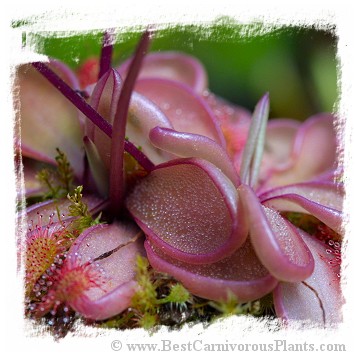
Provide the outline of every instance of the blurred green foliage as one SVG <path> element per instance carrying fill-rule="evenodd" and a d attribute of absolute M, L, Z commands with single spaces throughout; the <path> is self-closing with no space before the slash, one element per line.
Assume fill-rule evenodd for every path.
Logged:
<path fill-rule="evenodd" d="M 203 63 L 208 73 L 210 89 L 225 99 L 252 110 L 257 101 L 264 92 L 270 92 L 271 104 L 271 117 L 287 117 L 303 120 L 319 111 L 333 111 L 338 98 L 337 85 L 336 39 L 330 30 L 324 31 L 303 27 L 289 27 L 275 28 L 265 35 L 262 34 L 263 24 L 243 25 L 224 20 L 203 26 L 173 26 L 157 31 L 151 46 L 151 51 L 162 51 L 171 50 L 180 51 L 194 55 Z M 93 31 L 82 34 L 62 34 L 28 33 L 25 41 L 35 42 L 40 52 L 61 60 L 76 69 L 87 57 L 99 56 L 102 37 L 102 31 Z M 118 32 L 114 49 L 113 63 L 117 65 L 132 54 L 141 33 L 136 29 Z"/>

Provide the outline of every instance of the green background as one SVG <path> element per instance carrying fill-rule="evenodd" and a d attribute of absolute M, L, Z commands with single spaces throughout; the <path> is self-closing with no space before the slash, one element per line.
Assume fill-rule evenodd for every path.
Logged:
<path fill-rule="evenodd" d="M 252 110 L 260 96 L 268 90 L 271 100 L 271 117 L 286 117 L 304 120 L 309 116 L 322 111 L 334 111 L 338 99 L 337 82 L 336 38 L 332 29 L 326 31 L 303 27 L 289 27 L 275 28 L 266 34 L 261 34 L 265 29 L 262 23 L 242 26 L 225 19 L 208 25 L 200 26 L 175 26 L 157 31 L 150 48 L 151 51 L 179 50 L 194 55 L 203 63 L 208 73 L 210 89 L 221 97 Z M 88 57 L 99 56 L 102 37 L 102 31 L 92 31 L 87 33 L 61 36 L 61 34 L 27 33 L 23 40 L 38 44 L 38 51 L 65 62 L 75 69 Z M 113 63 L 117 65 L 132 54 L 141 34 L 136 28 L 118 32 L 114 49 Z"/>

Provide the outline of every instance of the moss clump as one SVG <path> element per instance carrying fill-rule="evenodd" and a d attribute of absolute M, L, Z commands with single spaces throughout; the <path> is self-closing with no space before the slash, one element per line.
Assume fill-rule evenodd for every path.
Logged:
<path fill-rule="evenodd" d="M 229 293 L 226 301 L 217 302 L 200 298 L 193 295 L 180 283 L 166 274 L 159 273 L 153 270 L 146 258 L 138 256 L 136 266 L 136 277 L 139 287 L 133 298 L 131 307 L 121 314 L 114 317 L 102 323 L 96 322 L 95 325 L 101 327 L 122 329 L 140 327 L 152 331 L 160 325 L 167 325 L 174 328 L 179 327 L 185 323 L 209 323 L 214 321 L 218 318 L 223 318 L 234 315 L 250 314 L 256 316 L 262 316 L 264 311 L 268 313 L 272 310 L 272 300 L 261 300 L 245 303 L 239 303 L 235 295 Z"/>
<path fill-rule="evenodd" d="M 72 224 L 78 232 L 79 234 L 85 230 L 85 229 L 100 223 L 101 214 L 94 219 L 89 212 L 88 205 L 82 201 L 83 196 L 82 194 L 83 186 L 79 186 L 74 189 L 74 193 L 71 195 L 68 193 L 67 197 L 71 203 L 71 204 L 68 208 L 70 216 L 77 217 Z"/>
<path fill-rule="evenodd" d="M 66 197 L 73 188 L 73 179 L 74 177 L 73 170 L 65 154 L 57 147 L 57 155 L 55 159 L 57 165 L 55 169 L 51 169 L 47 168 L 43 169 L 37 173 L 37 179 L 47 188 L 47 192 L 43 195 L 42 200 L 53 199 L 57 199 Z"/>

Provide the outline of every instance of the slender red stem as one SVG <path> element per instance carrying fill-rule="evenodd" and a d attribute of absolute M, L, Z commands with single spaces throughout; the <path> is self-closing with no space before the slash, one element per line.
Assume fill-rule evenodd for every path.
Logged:
<path fill-rule="evenodd" d="M 84 98 L 80 95 L 67 84 L 54 72 L 47 66 L 43 63 L 39 62 L 35 62 L 31 64 L 56 88 L 79 110 L 101 130 L 109 137 L 112 138 L 112 125 L 105 120 L 101 115 L 86 102 Z M 154 168 L 154 164 L 139 150 L 132 143 L 125 139 L 124 145 L 124 149 L 135 158 L 140 165 L 148 172 Z"/>
<path fill-rule="evenodd" d="M 149 30 L 144 32 L 138 45 L 134 56 L 129 68 L 117 105 L 117 109 L 113 123 L 113 130 L 110 161 L 110 199 L 112 212 L 116 215 L 120 213 L 123 207 L 124 179 L 123 172 L 125 132 L 130 101 L 134 86 L 140 70 L 143 59 L 149 47 L 151 35 L 151 31 Z"/>
<path fill-rule="evenodd" d="M 85 99 L 74 90 L 66 83 L 53 71 L 47 66 L 43 63 L 39 62 L 35 62 L 31 64 L 50 82 L 78 109 L 86 116 L 99 128 L 108 136 L 111 137 L 112 135 L 112 128 L 111 124 L 106 121 L 101 115 L 86 102 Z"/>

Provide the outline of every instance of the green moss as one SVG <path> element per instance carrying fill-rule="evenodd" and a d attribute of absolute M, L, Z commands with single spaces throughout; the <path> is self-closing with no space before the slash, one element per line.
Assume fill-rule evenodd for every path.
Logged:
<path fill-rule="evenodd" d="M 71 191 L 73 184 L 73 170 L 65 154 L 58 148 L 56 149 L 58 153 L 58 154 L 55 158 L 57 165 L 57 172 L 58 180 L 62 188 L 67 194 Z"/>
<path fill-rule="evenodd" d="M 146 258 L 138 256 L 136 264 L 136 277 L 139 287 L 132 300 L 131 307 L 121 314 L 114 317 L 102 323 L 96 322 L 95 325 L 99 327 L 125 329 L 130 328 L 141 327 L 152 332 L 157 327 L 161 325 L 167 325 L 177 329 L 185 323 L 209 323 L 214 321 L 219 318 L 223 318 L 234 315 L 250 314 L 254 316 L 261 316 L 265 313 L 269 313 L 273 314 L 272 309 L 273 304 L 271 296 L 263 302 L 263 299 L 245 303 L 239 303 L 235 295 L 229 293 L 226 301 L 217 302 L 200 298 L 191 294 L 183 285 L 167 274 L 159 273 L 153 270 Z"/>
<path fill-rule="evenodd" d="M 89 212 L 87 204 L 83 202 L 82 198 L 83 196 L 82 194 L 83 186 L 79 186 L 74 189 L 74 192 L 71 196 L 68 192 L 67 198 L 73 203 L 68 207 L 70 217 L 71 216 L 76 217 L 73 223 L 73 225 L 79 234 L 87 228 L 99 224 L 100 222 L 101 215 L 94 219 Z"/>
<path fill-rule="evenodd" d="M 151 271 L 149 269 L 149 264 L 147 259 L 139 255 L 138 254 L 136 265 L 136 279 L 139 285 L 139 288 L 133 299 L 133 307 L 142 312 L 153 311 L 157 302 L 157 298 L 156 287 L 152 281 Z"/>
<path fill-rule="evenodd" d="M 228 291 L 227 299 L 224 301 L 219 301 L 217 302 L 213 301 L 209 301 L 208 304 L 216 310 L 221 313 L 221 316 L 217 316 L 223 318 L 234 315 L 248 314 L 259 315 L 260 313 L 260 301 L 258 300 L 253 302 L 243 303 L 239 303 L 237 297 L 230 291 Z"/>
<path fill-rule="evenodd" d="M 157 301 L 161 304 L 164 303 L 187 304 L 185 303 L 190 300 L 191 295 L 190 294 L 185 288 L 184 286 L 179 283 L 178 283 L 174 285 L 173 285 L 168 296 Z"/>
<path fill-rule="evenodd" d="M 42 200 L 53 199 L 57 199 L 66 197 L 69 192 L 73 189 L 73 170 L 65 154 L 58 148 L 56 148 L 58 154 L 55 159 L 57 165 L 55 169 L 45 168 L 39 171 L 37 175 L 37 179 L 47 188 L 47 192 L 43 196 Z"/>

